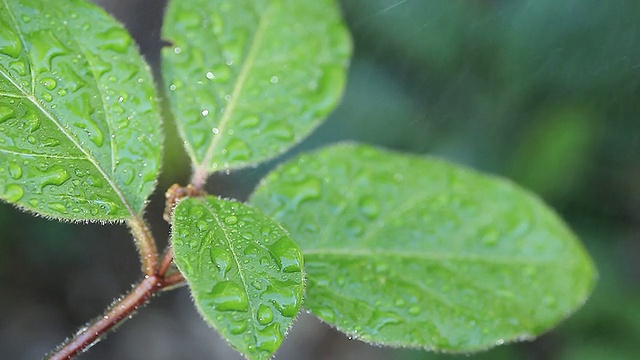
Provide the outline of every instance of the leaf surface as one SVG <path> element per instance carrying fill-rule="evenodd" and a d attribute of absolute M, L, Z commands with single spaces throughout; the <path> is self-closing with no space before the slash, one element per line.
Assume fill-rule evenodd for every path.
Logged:
<path fill-rule="evenodd" d="M 163 72 L 168 96 L 179 130 L 196 171 L 205 173 L 250 165 L 275 157 L 303 138 L 322 121 L 337 104 L 344 86 L 347 62 L 351 52 L 350 39 L 341 19 L 337 3 L 333 0 L 305 1 L 283 0 L 240 0 L 231 2 L 216 0 L 170 1 L 163 30 L 163 36 L 174 45 L 163 52 Z"/>
<path fill-rule="evenodd" d="M 52 2 L 33 0 L 16 1 L 0 0 L 0 198 L 42 215 L 71 220 L 119 220 L 140 215 L 145 205 L 145 200 L 153 190 L 160 165 L 162 136 L 154 86 L 149 70 L 126 30 L 98 7 L 78 0 Z"/>
<path fill-rule="evenodd" d="M 278 349 L 301 306 L 303 289 L 303 259 L 299 248 L 288 236 L 282 227 L 252 207 L 232 201 L 209 196 L 203 198 L 189 198 L 180 202 L 174 211 L 172 240 L 176 264 L 188 282 L 197 308 L 208 323 L 218 330 L 234 348 L 250 359 L 268 359 Z"/>
<path fill-rule="evenodd" d="M 320 318 L 348 334 L 369 342 L 394 346 L 417 347 L 448 351 L 475 351 L 506 342 L 535 336 L 555 325 L 584 302 L 594 285 L 595 273 L 591 260 L 575 237 L 557 216 L 535 196 L 508 181 L 459 167 L 439 160 L 379 150 L 363 145 L 344 144 L 326 148 L 291 160 L 268 175 L 253 195 L 250 202 L 284 225 L 300 246 L 304 255 L 307 280 L 305 307 Z"/>

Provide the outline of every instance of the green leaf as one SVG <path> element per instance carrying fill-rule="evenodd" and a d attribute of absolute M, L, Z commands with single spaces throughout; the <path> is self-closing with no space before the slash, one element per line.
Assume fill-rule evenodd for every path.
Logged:
<path fill-rule="evenodd" d="M 250 359 L 268 359 L 278 349 L 301 306 L 303 289 L 303 258 L 298 246 L 290 239 L 282 227 L 250 206 L 228 200 L 208 196 L 204 198 L 189 198 L 180 202 L 174 211 L 172 240 L 176 264 L 188 282 L 197 308 L 208 323 L 218 330 L 234 348 Z"/>
<path fill-rule="evenodd" d="M 163 74 L 172 110 L 197 174 L 247 166 L 275 157 L 309 134 L 328 114 L 336 105 L 344 87 L 347 62 L 351 52 L 350 38 L 341 20 L 338 4 L 333 0 L 306 1 L 283 0 L 241 0 L 231 2 L 216 0 L 195 0 L 191 1 L 170 1 L 162 35 L 174 45 L 163 52 Z"/>
<path fill-rule="evenodd" d="M 505 180 L 481 174 L 439 160 L 384 151 L 361 145 L 338 145 L 293 159 L 270 174 L 252 196 L 251 203 L 283 224 L 300 246 L 305 257 L 307 280 L 305 307 L 322 319 L 348 334 L 369 342 L 394 346 L 418 347 L 449 351 L 473 351 L 510 341 L 532 337 L 552 327 L 583 303 L 593 287 L 596 275 L 591 260 L 575 237 L 559 218 L 534 195 Z"/>
<path fill-rule="evenodd" d="M 153 82 L 147 67 L 126 30 L 99 8 L 81 1 L 0 0 L 0 192 L 2 199 L 42 215 L 71 220 L 119 220 L 140 215 L 145 205 L 145 200 L 153 190 L 160 165 L 162 135 Z"/>

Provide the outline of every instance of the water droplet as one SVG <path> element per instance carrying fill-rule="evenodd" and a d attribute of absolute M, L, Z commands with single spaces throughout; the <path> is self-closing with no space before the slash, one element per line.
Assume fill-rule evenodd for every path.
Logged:
<path fill-rule="evenodd" d="M 15 113 L 14 113 L 13 109 L 5 106 L 0 106 L 0 123 L 3 123 L 10 119 L 15 117 Z"/>
<path fill-rule="evenodd" d="M 201 112 L 201 116 L 205 117 L 208 116 L 209 112 L 207 109 L 203 109 Z"/>
<path fill-rule="evenodd" d="M 259 124 L 260 120 L 259 116 L 252 115 L 244 118 L 240 121 L 239 126 L 245 128 L 254 128 Z"/>
<path fill-rule="evenodd" d="M 9 166 L 9 172 L 12 178 L 16 180 L 20 179 L 21 178 L 23 173 L 22 168 L 18 165 L 14 163 L 10 163 Z"/>
<path fill-rule="evenodd" d="M 340 94 L 345 82 L 344 70 L 343 70 L 342 66 L 328 66 L 323 69 L 321 77 L 318 79 L 317 86 L 313 95 L 310 103 L 315 104 L 319 112 L 321 111 L 332 108 L 336 103 L 338 99 L 334 94 Z"/>
<path fill-rule="evenodd" d="M 99 178 L 93 175 L 89 175 L 86 180 L 88 185 L 92 187 L 99 188 L 101 188 L 100 189 L 104 187 L 104 185 L 103 181 Z"/>
<path fill-rule="evenodd" d="M 272 322 L 273 321 L 273 317 L 274 315 L 271 309 L 271 308 L 264 304 L 261 304 L 257 312 L 257 319 L 258 323 L 262 325 L 266 325 Z"/>
<path fill-rule="evenodd" d="M 232 215 L 233 216 L 228 216 L 224 219 L 225 223 L 229 225 L 233 225 L 237 223 L 238 220 L 237 217 Z"/>
<path fill-rule="evenodd" d="M 421 311 L 420 307 L 416 306 L 411 306 L 408 310 L 411 315 L 418 315 Z"/>
<path fill-rule="evenodd" d="M 125 30 L 117 27 L 111 27 L 106 31 L 102 33 L 97 34 L 96 37 L 101 40 L 99 47 L 101 49 L 113 50 L 112 51 L 123 54 L 127 52 L 131 45 L 131 37 L 127 34 Z"/>
<path fill-rule="evenodd" d="M 264 288 L 261 281 L 257 280 L 255 280 L 251 282 L 251 285 L 257 290 L 262 290 Z"/>
<path fill-rule="evenodd" d="M 28 23 L 32 20 L 31 19 L 28 15 L 24 14 L 20 16 L 22 17 L 21 18 L 24 23 Z"/>
<path fill-rule="evenodd" d="M 290 141 L 294 139 L 294 132 L 292 128 L 286 123 L 277 122 L 269 125 L 264 129 L 265 134 L 268 134 L 269 136 L 281 141 L 286 142 Z"/>
<path fill-rule="evenodd" d="M 215 78 L 215 76 L 212 71 L 208 71 L 206 74 L 206 78 L 210 80 L 216 79 Z"/>
<path fill-rule="evenodd" d="M 38 117 L 34 112 L 30 111 L 23 116 L 23 120 L 25 124 L 26 130 L 27 130 L 31 133 L 32 133 L 37 130 L 40 126 L 40 121 Z"/>
<path fill-rule="evenodd" d="M 291 288 L 288 287 L 284 288 L 280 288 L 269 285 L 267 289 L 262 295 L 262 298 L 267 301 L 270 301 L 281 314 L 286 317 L 294 317 L 298 312 L 300 305 L 300 300 Z"/>
<path fill-rule="evenodd" d="M 228 143 L 225 149 L 227 152 L 229 160 L 244 161 L 248 159 L 251 155 L 251 151 L 248 146 L 247 143 L 237 138 L 231 138 Z"/>
<path fill-rule="evenodd" d="M 60 144 L 59 140 L 58 140 L 54 138 L 48 138 L 42 141 L 42 145 L 46 147 L 55 147 L 59 145 Z"/>
<path fill-rule="evenodd" d="M 67 211 L 67 209 L 64 204 L 56 202 L 48 204 L 48 207 L 52 210 L 61 213 L 66 213 Z"/>
<path fill-rule="evenodd" d="M 215 285 L 211 291 L 212 303 L 213 307 L 217 310 L 224 311 L 248 311 L 248 300 L 246 292 L 237 284 L 235 282 L 227 281 L 223 281 Z"/>
<path fill-rule="evenodd" d="M 50 185 L 60 186 L 66 182 L 70 177 L 69 173 L 60 165 L 54 165 L 49 168 L 45 170 L 40 178 L 41 180 L 40 187 L 41 191 L 45 186 Z"/>
<path fill-rule="evenodd" d="M 19 56 L 22 49 L 22 44 L 20 39 L 18 35 L 11 30 L 8 30 L 8 28 L 3 27 L 0 33 L 0 53 L 7 55 L 13 58 L 17 58 Z"/>
<path fill-rule="evenodd" d="M 371 326 L 375 329 L 376 332 L 380 330 L 382 327 L 390 325 L 399 324 L 403 322 L 403 317 L 393 312 L 384 311 L 380 310 L 375 310 L 370 319 L 369 324 Z"/>
<path fill-rule="evenodd" d="M 27 74 L 27 67 L 25 62 L 20 60 L 16 60 L 9 63 L 10 68 L 22 76 L 26 76 Z"/>
<path fill-rule="evenodd" d="M 24 192 L 21 186 L 16 184 L 9 184 L 5 186 L 4 193 L 3 195 L 6 200 L 10 202 L 16 202 L 20 200 L 23 196 Z"/>
<path fill-rule="evenodd" d="M 226 277 L 227 273 L 231 270 L 232 266 L 232 260 L 230 255 L 226 251 L 222 250 L 217 247 L 212 247 L 210 250 L 210 257 L 213 263 L 218 269 L 222 278 Z"/>
<path fill-rule="evenodd" d="M 399 307 L 403 307 L 406 303 L 404 299 L 399 297 L 395 299 L 394 304 L 395 306 Z"/>
<path fill-rule="evenodd" d="M 40 31 L 34 31 L 30 33 L 31 44 L 29 53 L 32 60 L 32 64 L 36 67 L 38 72 L 42 72 L 49 71 L 52 66 L 52 61 L 55 57 L 71 53 L 57 36 L 50 30 L 42 30 Z"/>
<path fill-rule="evenodd" d="M 85 122 L 77 122 L 73 124 L 79 128 L 84 130 L 87 135 L 92 142 L 99 147 L 103 146 L 104 141 L 104 137 L 103 133 L 98 126 L 94 121 L 87 118 Z"/>
<path fill-rule="evenodd" d="M 196 222 L 196 226 L 198 230 L 202 232 L 204 231 L 208 231 L 210 227 L 208 222 L 204 220 L 199 220 Z"/>
<path fill-rule="evenodd" d="M 244 319 L 239 319 L 241 320 L 231 322 L 230 325 L 230 332 L 235 335 L 238 335 L 244 332 L 247 328 L 247 321 Z"/>
<path fill-rule="evenodd" d="M 298 183 L 298 191 L 296 195 L 292 201 L 292 205 L 296 207 L 302 203 L 306 201 L 317 199 L 321 196 L 321 180 L 315 177 L 309 177 Z"/>
<path fill-rule="evenodd" d="M 273 76 L 270 78 L 270 82 L 273 84 L 277 84 L 279 82 L 279 78 L 277 76 Z"/>
<path fill-rule="evenodd" d="M 269 249 L 280 269 L 280 271 L 288 273 L 300 272 L 302 267 L 302 257 L 301 253 L 290 239 L 286 238 L 282 238 L 268 248 Z"/>
<path fill-rule="evenodd" d="M 370 196 L 365 196 L 360 200 L 359 205 L 361 212 L 366 216 L 371 219 L 376 218 L 379 214 L 380 210 L 380 206 L 377 200 Z"/>
<path fill-rule="evenodd" d="M 270 235 L 271 231 L 271 227 L 265 225 L 261 227 L 260 232 L 261 234 L 264 238 L 266 244 L 267 240 L 266 238 Z"/>
<path fill-rule="evenodd" d="M 333 323 L 335 319 L 335 314 L 333 310 L 329 307 L 318 307 L 312 309 L 312 312 L 318 316 L 318 317 L 326 322 L 331 323 Z"/>
<path fill-rule="evenodd" d="M 183 50 L 179 47 L 175 47 L 173 50 L 174 53 L 176 54 L 180 54 L 182 51 Z"/>
<path fill-rule="evenodd" d="M 57 85 L 57 83 L 55 79 L 48 77 L 42 78 L 40 82 L 46 89 L 51 91 L 55 89 Z"/>
<path fill-rule="evenodd" d="M 29 135 L 28 137 L 27 135 L 27 140 L 30 144 L 34 144 L 36 143 L 36 139 L 33 135 Z"/>
<path fill-rule="evenodd" d="M 277 349 L 281 343 L 283 339 L 282 335 L 279 328 L 280 324 L 279 323 L 275 323 L 267 326 L 263 329 L 258 329 L 256 333 L 256 344 L 258 349 L 269 353 L 273 353 Z"/>
<path fill-rule="evenodd" d="M 251 243 L 247 245 L 243 252 L 246 257 L 254 257 L 254 258 L 261 254 L 261 250 L 255 245 Z"/>

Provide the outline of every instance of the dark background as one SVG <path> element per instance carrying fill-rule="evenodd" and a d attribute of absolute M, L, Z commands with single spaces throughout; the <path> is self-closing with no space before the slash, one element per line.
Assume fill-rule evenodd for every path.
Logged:
<path fill-rule="evenodd" d="M 343 11 L 354 38 L 355 51 L 344 101 L 330 119 L 294 152 L 345 139 L 352 139 L 409 152 L 434 154 L 491 173 L 506 176 L 535 191 L 557 209 L 583 240 L 596 262 L 601 277 L 591 299 L 577 314 L 534 342 L 505 346 L 469 358 L 485 359 L 637 359 L 640 351 L 640 2 L 634 0 L 482 0 L 392 0 L 344 0 Z M 88 320 L 98 315 L 117 296 L 127 291 L 140 276 L 137 254 L 125 227 L 58 223 L 31 216 L 0 203 L 0 359 L 38 359 Z M 86 354 L 81 359 L 241 359 L 198 317 L 185 288 L 156 297 L 146 308 Z M 452 359 L 460 356 L 432 354 L 424 351 L 383 349 L 348 339 L 306 314 L 299 318 L 276 358 L 281 359 Z M 163 0 L 96 0 L 129 28 L 151 65 L 158 69 Z M 165 127 L 167 135 L 166 160 L 160 183 L 146 214 L 159 240 L 166 242 L 168 227 L 162 220 L 163 191 L 174 182 L 187 183 L 190 168 L 167 113 Z M 210 179 L 210 191 L 242 199 L 271 164 Z"/>

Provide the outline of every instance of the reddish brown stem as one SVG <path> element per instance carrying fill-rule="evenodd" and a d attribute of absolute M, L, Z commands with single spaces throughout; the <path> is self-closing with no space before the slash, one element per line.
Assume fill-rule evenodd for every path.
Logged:
<path fill-rule="evenodd" d="M 51 360 L 68 360 L 84 352 L 103 337 L 107 332 L 127 319 L 139 308 L 145 304 L 156 293 L 166 287 L 175 285 L 175 279 L 170 280 L 154 275 L 144 277 L 140 283 L 135 286 L 131 292 L 116 302 L 107 310 L 103 316 L 92 323 L 86 328 L 80 330 L 70 339 L 65 342 L 45 358 Z"/>
<path fill-rule="evenodd" d="M 177 272 L 170 275 L 165 278 L 165 288 L 173 287 L 180 284 L 184 282 L 185 280 L 181 273 Z"/>
<path fill-rule="evenodd" d="M 163 277 L 165 277 L 165 275 L 167 271 L 171 265 L 173 260 L 173 252 L 171 247 L 169 246 L 165 252 L 165 253 L 161 262 L 158 271 L 158 276 Z"/>
<path fill-rule="evenodd" d="M 134 238 L 141 260 L 142 270 L 145 275 L 152 276 L 156 274 L 158 263 L 158 253 L 155 240 L 150 230 L 144 220 L 136 217 L 137 218 L 131 218 L 126 221 Z"/>

